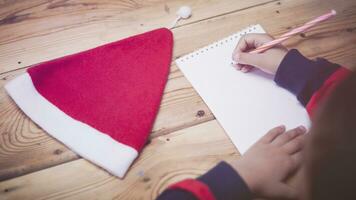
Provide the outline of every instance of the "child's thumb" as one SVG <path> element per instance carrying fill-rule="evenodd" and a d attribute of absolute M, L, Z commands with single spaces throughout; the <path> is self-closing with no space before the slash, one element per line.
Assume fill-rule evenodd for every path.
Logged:
<path fill-rule="evenodd" d="M 239 52 L 241 53 L 237 53 L 235 57 L 235 61 L 240 64 L 250 65 L 255 67 L 259 67 L 261 63 L 261 55 L 252 53 L 247 53 Z"/>

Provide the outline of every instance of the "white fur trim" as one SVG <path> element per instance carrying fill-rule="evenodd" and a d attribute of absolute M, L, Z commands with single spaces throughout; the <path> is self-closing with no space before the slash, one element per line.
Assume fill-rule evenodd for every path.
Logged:
<path fill-rule="evenodd" d="M 51 135 L 63 143 L 81 156 L 103 168 L 113 174 L 121 178 L 123 177 L 133 161 L 137 157 L 138 153 L 134 148 L 116 141 L 109 136 L 84 123 L 74 119 L 63 112 L 47 100 L 36 90 L 28 73 L 21 75 L 6 85 L 5 88 L 12 98 L 23 111 L 28 116 Z"/>

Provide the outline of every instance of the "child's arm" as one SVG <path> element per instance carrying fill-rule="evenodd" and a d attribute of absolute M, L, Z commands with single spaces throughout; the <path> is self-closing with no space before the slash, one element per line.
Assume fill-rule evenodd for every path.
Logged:
<path fill-rule="evenodd" d="M 243 200 L 252 199 L 252 195 L 244 181 L 241 177 L 227 162 L 221 162 L 210 170 L 207 173 L 196 179 L 187 179 L 174 184 L 168 187 L 156 200 L 212 200 L 225 199 L 238 199 Z"/>
<path fill-rule="evenodd" d="M 296 50 L 292 49 L 287 54 L 279 66 L 274 79 L 277 84 L 285 88 L 295 94 L 300 102 L 306 107 L 309 114 L 312 115 L 320 101 L 326 97 L 340 81 L 344 80 L 351 71 L 336 64 L 328 62 L 327 60 L 319 58 L 315 60 L 310 60 L 305 57 Z"/>
<path fill-rule="evenodd" d="M 202 200 L 236 200 L 249 200 L 253 198 L 277 198 L 290 199 L 295 198 L 297 194 L 295 190 L 284 183 L 287 176 L 295 172 L 301 163 L 301 151 L 304 144 L 304 134 L 307 130 L 303 127 L 299 127 L 286 132 L 284 125 L 273 129 L 253 145 L 241 158 L 230 163 L 222 162 L 200 177 L 196 179 L 188 179 L 172 185 L 159 196 L 156 200 L 191 200 L 195 199 Z"/>
<path fill-rule="evenodd" d="M 251 68 L 256 67 L 268 73 L 275 75 L 275 82 L 282 87 L 290 91 L 296 95 L 298 100 L 305 106 L 310 114 L 312 114 L 319 102 L 328 95 L 333 88 L 350 73 L 350 71 L 336 64 L 331 63 L 324 59 L 309 60 L 294 49 L 289 51 L 284 47 L 280 45 L 266 51 L 260 54 L 253 54 L 245 53 L 250 49 L 255 48 L 273 39 L 272 37 L 266 34 L 249 34 L 240 40 L 233 54 L 233 59 L 241 64 L 237 64 L 236 68 L 244 72 L 249 72 Z"/>

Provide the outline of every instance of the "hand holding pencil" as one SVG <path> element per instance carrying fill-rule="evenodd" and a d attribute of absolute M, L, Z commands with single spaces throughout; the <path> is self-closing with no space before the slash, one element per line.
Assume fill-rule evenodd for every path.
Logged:
<path fill-rule="evenodd" d="M 287 52 L 287 49 L 281 45 L 282 42 L 288 39 L 297 34 L 305 32 L 311 28 L 337 14 L 335 10 L 331 10 L 330 12 L 316 18 L 306 23 L 302 26 L 294 29 L 282 35 L 275 39 L 273 37 L 266 34 L 249 34 L 241 38 L 238 44 L 233 53 L 233 60 L 232 64 L 239 70 L 246 72 L 250 71 L 253 67 L 257 67 L 266 72 L 271 74 L 275 74 L 280 63 L 283 59 Z"/>
<path fill-rule="evenodd" d="M 273 37 L 267 34 L 248 34 L 241 38 L 234 51 L 233 56 L 233 60 L 239 62 L 234 64 L 235 68 L 244 72 L 249 72 L 254 66 L 265 72 L 274 75 L 276 72 L 279 65 L 287 53 L 289 51 L 284 46 L 280 45 L 275 46 L 269 49 L 262 53 L 257 54 L 249 53 L 250 49 L 255 49 L 261 46 L 266 43 L 273 41 Z"/>

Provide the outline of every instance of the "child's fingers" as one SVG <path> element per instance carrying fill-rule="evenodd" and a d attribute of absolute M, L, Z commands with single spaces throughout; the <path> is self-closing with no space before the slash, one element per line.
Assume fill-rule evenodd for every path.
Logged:
<path fill-rule="evenodd" d="M 280 135 L 285 132 L 285 128 L 286 129 L 284 125 L 283 125 L 276 127 L 272 129 L 262 137 L 259 141 L 259 142 L 264 143 L 270 143 L 276 138 Z"/>
<path fill-rule="evenodd" d="M 250 33 L 252 34 L 247 34 L 242 37 L 241 38 L 238 43 L 233 52 L 233 53 L 232 57 L 234 61 L 235 59 L 236 54 L 243 52 L 245 52 L 248 50 L 256 48 L 264 44 L 265 43 L 270 41 L 273 40 L 273 37 L 267 34 Z"/>
<path fill-rule="evenodd" d="M 273 37 L 267 34 L 257 33 L 250 33 L 252 34 L 247 34 L 244 36 L 244 40 L 247 44 L 248 48 L 252 49 L 263 45 L 264 44 L 273 40 Z"/>
<path fill-rule="evenodd" d="M 277 146 L 281 146 L 285 144 L 295 138 L 305 133 L 306 132 L 306 128 L 304 126 L 300 126 L 298 127 L 293 129 L 286 132 L 275 139 L 272 143 L 273 144 Z"/>
<path fill-rule="evenodd" d="M 239 53 L 244 52 L 248 50 L 248 44 L 246 40 L 242 37 L 239 41 L 232 54 L 232 60 L 237 61 L 238 59 L 239 58 L 235 57 L 239 55 Z"/>
<path fill-rule="evenodd" d="M 248 65 L 240 64 L 235 64 L 234 68 L 235 66 L 235 70 L 236 69 L 243 72 L 244 73 L 246 73 L 252 70 L 253 67 Z"/>
<path fill-rule="evenodd" d="M 288 154 L 293 154 L 300 151 L 304 147 L 305 141 L 305 135 L 301 135 L 297 137 L 289 141 L 289 142 L 284 145 L 283 146 L 283 147 Z"/>
<path fill-rule="evenodd" d="M 244 67 L 242 66 L 244 65 L 240 64 L 236 63 L 238 64 L 234 64 L 235 69 L 240 70 Z"/>
<path fill-rule="evenodd" d="M 244 65 L 241 70 L 244 74 L 245 73 L 250 72 L 253 68 L 253 67 L 248 65 Z"/>
<path fill-rule="evenodd" d="M 246 51 L 248 48 L 248 44 L 244 38 L 241 38 L 238 43 L 233 52 L 233 59 L 235 59 L 234 57 L 237 53 Z"/>
<path fill-rule="evenodd" d="M 232 58 L 235 61 L 239 63 L 236 67 L 237 70 L 240 70 L 245 73 L 251 71 L 253 67 L 258 67 L 262 66 L 263 62 L 265 59 L 262 55 L 246 53 L 249 49 L 253 49 L 273 39 L 272 37 L 266 34 L 248 34 L 244 36 L 243 36 L 238 43 L 233 53 Z"/>
<path fill-rule="evenodd" d="M 256 67 L 258 67 L 262 66 L 265 60 L 265 55 L 259 54 L 255 54 L 247 53 L 239 52 L 241 53 L 237 53 L 236 57 L 235 55 L 236 62 L 240 63 L 238 64 L 248 65 Z"/>

